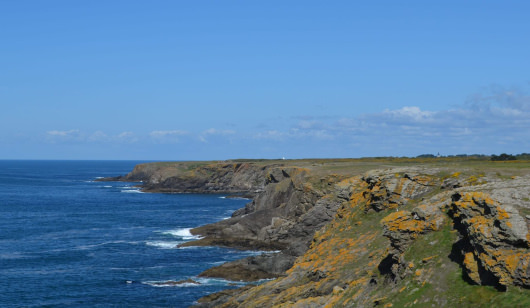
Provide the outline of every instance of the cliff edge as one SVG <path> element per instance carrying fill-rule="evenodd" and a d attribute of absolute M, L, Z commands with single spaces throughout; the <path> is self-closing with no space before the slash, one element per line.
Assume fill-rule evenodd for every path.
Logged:
<path fill-rule="evenodd" d="M 193 229 L 191 233 L 203 235 L 202 239 L 186 245 L 214 245 L 267 250 L 275 252 L 228 263 L 206 271 L 202 275 L 249 281 L 265 278 L 277 278 L 256 286 L 212 294 L 199 300 L 197 307 L 434 307 L 446 306 L 469 307 L 521 307 L 530 305 L 530 164 L 526 162 L 497 163 L 480 160 L 434 159 L 427 160 L 401 159 L 361 159 L 357 160 L 320 160 L 204 163 L 191 167 L 185 164 L 169 171 L 168 166 L 140 166 L 124 178 L 144 181 L 147 191 L 162 191 L 227 192 L 253 195 L 253 200 L 227 220 Z"/>

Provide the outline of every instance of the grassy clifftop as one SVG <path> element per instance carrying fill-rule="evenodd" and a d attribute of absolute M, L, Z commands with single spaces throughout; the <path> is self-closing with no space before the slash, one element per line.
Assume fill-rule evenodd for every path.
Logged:
<path fill-rule="evenodd" d="M 171 191 L 187 190 L 192 186 L 202 192 L 253 190 L 254 200 L 227 220 L 194 230 L 205 237 L 202 244 L 224 245 L 243 248 L 270 247 L 282 250 L 276 255 L 270 254 L 222 266 L 211 271 L 217 277 L 241 279 L 245 277 L 278 277 L 261 285 L 212 295 L 200 300 L 197 306 L 210 307 L 496 307 L 530 307 L 530 166 L 528 161 L 493 162 L 482 159 L 442 158 L 413 159 L 372 159 L 200 162 L 151 164 L 137 167 L 128 177 L 142 176 L 147 188 Z"/>
<path fill-rule="evenodd" d="M 344 179 L 334 185 L 349 189 L 349 199 L 343 202 L 331 222 L 315 233 L 310 247 L 282 277 L 217 302 L 212 306 L 229 307 L 455 307 L 526 307 L 530 305 L 530 250 L 529 217 L 530 177 L 527 163 L 500 164 L 485 162 L 464 162 L 455 160 L 450 162 L 419 163 L 404 167 L 391 166 Z"/>

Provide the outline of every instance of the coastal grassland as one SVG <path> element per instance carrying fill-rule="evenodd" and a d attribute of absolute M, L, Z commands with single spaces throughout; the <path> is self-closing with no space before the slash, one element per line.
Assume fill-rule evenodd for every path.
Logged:
<path fill-rule="evenodd" d="M 476 285 L 471 275 L 479 271 L 469 272 L 468 253 L 456 244 L 468 234 L 455 231 L 454 217 L 448 214 L 452 198 L 463 192 L 496 193 L 507 205 L 514 206 L 523 217 L 530 214 L 530 194 L 526 183 L 530 172 L 530 161 L 516 161 L 496 162 L 483 157 L 401 158 L 381 158 L 273 160 L 240 160 L 197 162 L 167 162 L 148 164 L 142 167 L 156 169 L 155 178 L 166 178 L 169 190 L 184 182 L 196 184 L 197 192 L 208 192 L 204 187 L 233 187 L 256 190 L 254 202 L 259 205 L 259 214 L 266 219 L 264 230 L 275 236 L 287 230 L 299 231 L 297 216 L 281 217 L 275 223 L 267 224 L 277 214 L 263 215 L 268 210 L 293 210 L 302 205 L 309 209 L 318 204 L 320 213 L 332 212 L 334 218 L 307 238 L 312 240 L 308 250 L 297 258 L 293 266 L 279 278 L 241 292 L 236 292 L 223 303 L 223 307 L 408 307 L 516 307 L 530 306 L 530 291 L 509 284 L 504 292 L 498 287 Z M 252 206 L 247 207 L 234 220 L 234 228 L 225 221 L 219 226 L 244 239 L 261 230 L 239 234 L 240 222 L 253 217 Z M 495 218 L 487 222 L 495 228 Z M 252 227 L 256 221 L 246 221 Z M 232 236 L 236 242 L 242 239 Z M 254 185 L 243 186 L 251 181 Z"/>
<path fill-rule="evenodd" d="M 481 176 L 494 176 L 506 179 L 515 176 L 521 176 L 530 172 L 530 161 L 525 160 L 503 161 L 492 161 L 484 157 L 452 157 L 430 158 L 412 158 L 382 157 L 378 158 L 355 158 L 333 159 L 259 159 L 242 159 L 211 161 L 180 161 L 172 162 L 168 161 L 140 164 L 144 170 L 158 170 L 165 177 L 176 176 L 207 167 L 213 169 L 231 164 L 251 164 L 259 167 L 278 166 L 307 168 L 316 176 L 323 176 L 334 174 L 345 176 L 351 176 L 358 175 L 373 169 L 404 167 L 420 167 L 439 168 L 443 172 L 459 173 L 460 177 Z"/>
<path fill-rule="evenodd" d="M 418 237 L 403 254 L 403 259 L 407 262 L 403 278 L 391 279 L 380 269 L 381 260 L 387 251 L 387 241 L 383 240 L 378 222 L 390 213 L 392 209 L 379 212 L 364 212 L 361 207 L 348 208 L 343 207 L 334 221 L 316 234 L 314 242 L 307 254 L 298 261 L 288 273 L 294 273 L 302 270 L 309 273 L 317 273 L 325 278 L 315 282 L 310 282 L 311 288 L 321 294 L 328 294 L 326 299 L 327 307 L 506 307 L 528 307 L 530 302 L 528 290 L 513 286 L 503 293 L 490 286 L 478 286 L 469 282 L 454 255 L 455 245 L 458 239 L 458 232 L 452 228 L 451 220 L 446 220 L 441 229 Z M 287 303 L 301 303 L 293 299 L 296 294 L 307 294 L 307 278 L 305 283 L 301 283 L 289 291 L 292 298 Z M 410 210 L 413 205 L 407 205 L 404 209 Z M 341 286 L 330 291 L 332 285 Z M 328 284 L 327 289 L 321 286 Z"/>
<path fill-rule="evenodd" d="M 504 291 L 489 285 L 478 286 L 471 281 L 463 265 L 464 257 L 457 243 L 462 235 L 454 227 L 452 218 L 448 213 L 452 196 L 459 188 L 480 190 L 494 189 L 498 183 L 511 183 L 515 178 L 530 174 L 530 165 L 529 161 L 493 162 L 485 159 L 441 158 L 415 159 L 392 158 L 278 161 L 283 166 L 294 166 L 311 170 L 304 187 L 339 194 L 328 197 L 333 199 L 349 190 L 349 201 L 343 201 L 332 221 L 315 233 L 310 247 L 282 277 L 246 291 L 241 297 L 237 295 L 223 307 L 461 307 L 530 307 L 530 290 L 511 285 Z M 523 216 L 530 212 L 526 207 L 518 209 Z"/>
<path fill-rule="evenodd" d="M 500 292 L 493 287 L 475 285 L 469 282 L 458 263 L 462 261 L 454 259 L 454 244 L 458 238 L 457 232 L 451 228 L 451 224 L 447 223 L 440 231 L 429 233 L 417 239 L 414 243 L 405 253 L 405 259 L 409 261 L 412 274 L 407 276 L 404 280 L 400 281 L 388 292 L 388 288 L 382 288 L 381 292 L 387 292 L 386 303 L 392 303 L 394 307 L 453 307 L 529 307 L 530 301 L 528 290 L 517 287 L 511 287 L 505 292 Z"/>

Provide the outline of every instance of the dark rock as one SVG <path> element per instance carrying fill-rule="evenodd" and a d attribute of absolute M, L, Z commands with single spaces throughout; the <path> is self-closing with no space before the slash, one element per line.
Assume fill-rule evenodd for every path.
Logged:
<path fill-rule="evenodd" d="M 255 281 L 265 279 L 275 278 L 280 276 L 293 265 L 295 258 L 296 257 L 281 253 L 276 253 L 272 254 L 264 254 L 257 256 L 253 256 L 223 264 L 219 266 L 211 268 L 203 272 L 198 276 L 202 277 L 209 277 L 222 278 L 235 281 Z"/>

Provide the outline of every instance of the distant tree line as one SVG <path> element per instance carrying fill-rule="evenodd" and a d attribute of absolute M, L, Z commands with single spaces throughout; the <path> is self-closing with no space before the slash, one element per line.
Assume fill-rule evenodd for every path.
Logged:
<path fill-rule="evenodd" d="M 491 160 L 494 161 L 501 161 L 520 160 L 530 160 L 530 153 L 523 153 L 515 155 L 508 154 L 504 153 L 503 153 L 499 155 L 491 155 Z"/>
<path fill-rule="evenodd" d="M 516 158 L 519 160 L 530 160 L 530 153 L 523 153 L 516 155 Z"/>
<path fill-rule="evenodd" d="M 494 155 L 491 155 L 491 160 L 494 161 L 506 161 L 515 160 L 517 159 L 516 156 L 509 154 L 503 153 L 499 155 L 492 154 Z"/>
<path fill-rule="evenodd" d="M 503 153 L 499 155 L 492 154 L 490 157 L 491 161 L 501 161 L 522 160 L 530 160 L 530 153 L 523 153 L 515 155 Z M 432 154 L 422 154 L 417 156 L 417 158 L 426 158 L 447 157 L 470 158 L 483 158 L 487 159 L 488 156 L 483 154 L 462 154 L 442 156 L 440 154 L 436 155 Z"/>

